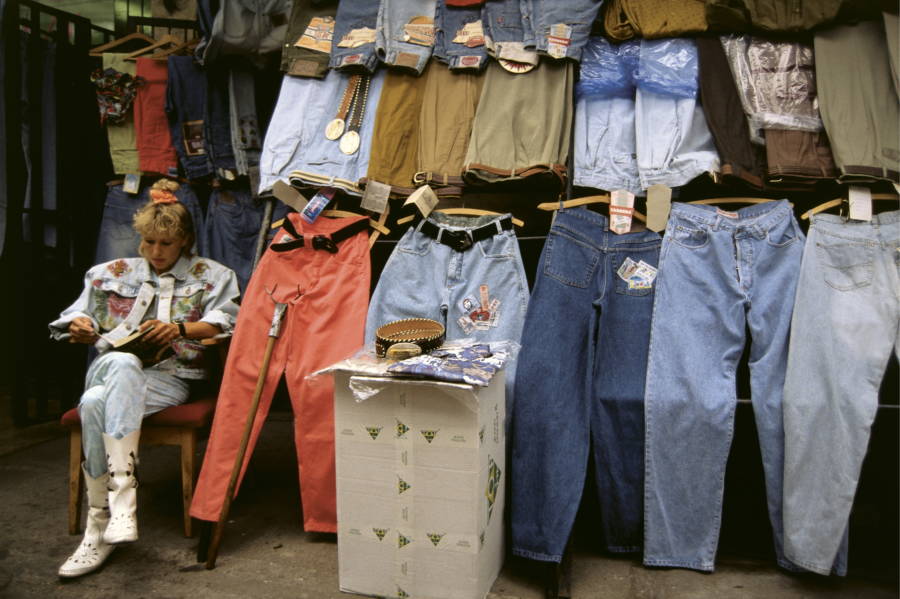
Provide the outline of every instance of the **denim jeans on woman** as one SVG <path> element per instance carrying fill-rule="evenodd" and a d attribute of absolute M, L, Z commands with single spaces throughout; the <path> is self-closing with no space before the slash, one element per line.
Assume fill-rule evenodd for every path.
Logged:
<path fill-rule="evenodd" d="M 871 222 L 852 222 L 835 215 L 822 214 L 813 216 L 805 249 L 793 317 L 784 396 L 785 458 L 784 515 L 785 555 L 795 563 L 814 572 L 828 575 L 837 556 L 839 564 L 834 569 L 841 575 L 846 568 L 846 532 L 852 504 L 878 405 L 878 392 L 891 352 L 900 357 L 900 278 L 898 272 L 900 237 L 900 211 L 875 215 Z"/>
<path fill-rule="evenodd" d="M 644 387 L 653 300 L 653 285 L 631 285 L 616 273 L 627 259 L 657 267 L 661 237 L 652 230 L 619 235 L 609 232 L 606 217 L 581 208 L 558 212 L 545 245 L 524 326 L 512 418 L 512 537 L 514 554 L 542 561 L 560 561 L 574 522 L 582 494 L 590 447 L 593 447 L 605 547 L 614 552 L 638 551 L 641 545 L 644 439 L 643 411 Z"/>
<path fill-rule="evenodd" d="M 804 238 L 787 201 L 781 200 L 729 212 L 710 206 L 674 203 L 661 249 L 646 383 L 645 542 L 644 564 L 712 571 L 718 542 L 726 464 L 732 439 L 736 401 L 735 372 L 745 346 L 745 332 L 748 327 L 752 340 L 749 356 L 751 396 L 763 462 L 769 515 L 779 565 L 791 569 L 782 552 L 782 484 L 784 453 L 784 434 L 782 424 L 782 398 L 787 358 L 788 336 Z"/>

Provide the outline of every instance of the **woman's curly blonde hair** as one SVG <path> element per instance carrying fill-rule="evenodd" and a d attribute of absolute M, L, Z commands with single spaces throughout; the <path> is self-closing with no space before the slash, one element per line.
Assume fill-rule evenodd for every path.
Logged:
<path fill-rule="evenodd" d="M 182 251 L 183 256 L 191 257 L 192 253 L 191 249 L 195 240 L 194 224 L 190 213 L 180 201 L 175 198 L 174 193 L 180 186 L 178 182 L 167 179 L 160 179 L 150 187 L 151 200 L 136 212 L 133 218 L 133 228 L 144 238 L 158 237 L 188 240 Z"/>

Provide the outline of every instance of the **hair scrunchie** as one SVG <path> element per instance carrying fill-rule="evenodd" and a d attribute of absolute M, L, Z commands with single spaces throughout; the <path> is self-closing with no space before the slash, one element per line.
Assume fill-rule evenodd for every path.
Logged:
<path fill-rule="evenodd" d="M 170 204 L 178 202 L 177 198 L 171 191 L 160 189 L 150 189 L 149 194 L 153 204 Z"/>

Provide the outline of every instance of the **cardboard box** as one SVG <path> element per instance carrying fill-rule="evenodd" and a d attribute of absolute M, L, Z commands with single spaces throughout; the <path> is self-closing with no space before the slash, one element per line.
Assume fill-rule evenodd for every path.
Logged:
<path fill-rule="evenodd" d="M 501 569 L 504 555 L 505 417 L 504 375 L 501 370 L 486 387 L 435 381 L 335 373 L 335 405 L 339 581 L 341 591 L 375 596 L 432 599 L 484 599 Z M 359 402 L 350 386 L 371 396 Z"/>

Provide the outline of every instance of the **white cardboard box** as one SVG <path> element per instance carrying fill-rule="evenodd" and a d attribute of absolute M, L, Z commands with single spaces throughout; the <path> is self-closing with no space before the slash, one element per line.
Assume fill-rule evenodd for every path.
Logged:
<path fill-rule="evenodd" d="M 500 571 L 504 557 L 505 412 L 504 377 L 501 370 L 485 388 L 446 382 L 335 373 L 335 405 L 339 582 L 341 591 L 383 597 L 409 597 L 415 599 L 484 599 Z M 350 386 L 376 392 L 363 401 L 357 401 Z"/>

